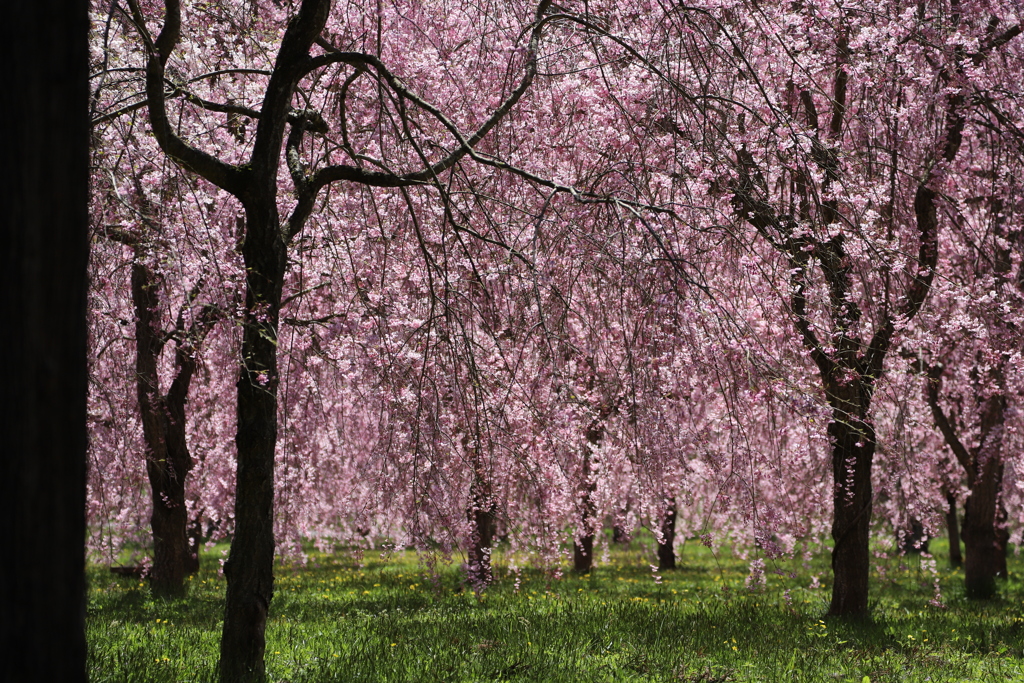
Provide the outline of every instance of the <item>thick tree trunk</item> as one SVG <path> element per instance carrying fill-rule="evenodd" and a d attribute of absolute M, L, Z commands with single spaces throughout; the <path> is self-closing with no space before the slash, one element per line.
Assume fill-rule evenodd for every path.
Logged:
<path fill-rule="evenodd" d="M 172 469 L 147 461 L 147 470 L 151 484 L 153 510 L 151 520 L 154 543 L 154 560 L 149 576 L 150 586 L 155 596 L 172 598 L 184 596 L 185 592 L 185 579 L 190 572 L 190 559 L 191 551 L 186 533 L 187 517 L 184 502 L 184 474 L 180 475 Z"/>
<path fill-rule="evenodd" d="M 81 0 L 69 2 L 42 1 L 7 4 L 0 36 L 6 105 L 0 108 L 3 134 L 0 140 L 0 158 L 9 175 L 0 188 L 0 341 L 0 357 L 4 362 L 0 419 L 0 512 L 4 534 L 4 556 L 0 566 L 0 681 L 77 683 L 86 681 L 85 601 L 87 344 L 88 181 L 89 177 L 88 68 L 89 4 Z"/>
<path fill-rule="evenodd" d="M 833 584 L 830 614 L 839 616 L 862 617 L 868 615 L 868 591 L 870 559 L 869 545 L 872 508 L 871 470 L 875 446 L 875 436 L 872 427 L 847 410 L 836 409 L 828 429 L 833 444 L 832 465 L 834 486 L 832 535 L 834 546 L 832 554 Z"/>
<path fill-rule="evenodd" d="M 675 538 L 675 530 L 677 515 L 676 499 L 673 497 L 668 500 L 667 510 L 661 522 L 661 532 L 662 538 L 658 543 L 657 551 L 659 563 L 659 570 L 672 570 L 676 569 Z"/>
<path fill-rule="evenodd" d="M 273 592 L 274 526 L 273 506 L 274 488 L 274 461 L 277 431 L 277 404 L 278 376 L 276 344 L 281 296 L 286 266 L 286 247 L 280 232 L 272 181 L 261 196 L 251 197 L 246 206 L 247 232 L 242 251 L 247 274 L 246 308 L 241 353 L 242 363 L 237 384 L 237 477 L 235 501 L 235 527 L 229 558 L 224 567 L 227 588 L 219 667 L 221 683 L 262 683 L 265 679 L 265 628 Z"/>
<path fill-rule="evenodd" d="M 949 543 L 949 562 L 951 567 L 961 567 L 963 564 L 963 557 L 961 553 L 959 524 L 956 497 L 948 490 L 945 494 L 948 506 L 945 518 Z"/>
<path fill-rule="evenodd" d="M 998 497 L 1002 481 L 1003 466 L 1001 461 L 990 460 L 979 467 L 977 478 L 965 503 L 965 511 L 963 533 L 965 545 L 965 584 L 967 597 L 973 599 L 986 599 L 994 596 L 996 592 L 996 579 L 1005 564 L 1005 554 L 1000 552 L 995 525 Z"/>
<path fill-rule="evenodd" d="M 470 583 L 475 587 L 483 587 L 489 585 L 493 580 L 491 560 L 495 528 L 495 511 L 488 486 L 479 478 L 471 488 L 471 503 L 468 513 L 468 519 L 473 528 L 472 536 L 467 556 L 468 563 L 467 574 Z"/>

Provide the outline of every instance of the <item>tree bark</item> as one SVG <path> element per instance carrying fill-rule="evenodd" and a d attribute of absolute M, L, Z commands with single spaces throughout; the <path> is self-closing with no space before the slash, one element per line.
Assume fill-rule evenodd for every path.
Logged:
<path fill-rule="evenodd" d="M 168 598 L 181 597 L 185 592 L 185 577 L 194 571 L 193 551 L 188 535 L 188 519 L 185 495 L 186 477 L 194 465 L 187 446 L 185 409 L 188 392 L 196 365 L 195 355 L 179 340 L 175 355 L 175 376 L 166 395 L 162 394 L 159 384 L 158 363 L 164 344 L 165 333 L 158 324 L 159 296 L 160 287 L 159 276 L 144 263 L 137 252 L 132 269 L 131 287 L 136 316 L 136 387 L 146 446 L 146 470 L 150 482 L 152 509 L 151 522 L 154 544 L 154 563 L 149 575 L 151 588 L 156 596 Z M 200 326 L 206 324 L 201 315 Z"/>
<path fill-rule="evenodd" d="M 674 546 L 675 540 L 675 530 L 677 515 L 676 499 L 673 497 L 668 500 L 668 504 L 665 515 L 661 522 L 661 532 L 662 538 L 658 543 L 657 553 L 659 562 L 659 570 L 674 570 L 676 566 L 676 555 Z"/>
<path fill-rule="evenodd" d="M 574 541 L 573 569 L 576 574 L 588 574 L 592 571 L 593 565 L 593 549 L 595 537 L 594 533 L 589 533 Z"/>
<path fill-rule="evenodd" d="M 200 569 L 200 547 L 203 541 L 202 525 L 201 520 L 201 513 L 197 511 L 190 522 L 187 530 L 189 553 L 186 559 L 186 571 L 190 575 L 198 573 Z"/>
<path fill-rule="evenodd" d="M 1004 467 L 1002 452 L 1006 407 L 1006 394 L 1001 388 L 981 402 L 979 423 L 980 443 L 970 450 L 961 442 L 952 423 L 945 414 L 939 402 L 943 373 L 941 364 L 927 368 L 926 398 L 935 422 L 946 442 L 965 471 L 970 492 L 966 500 L 963 526 L 965 582 L 967 598 L 984 599 L 995 596 L 997 576 L 1005 575 L 1005 544 L 997 528 L 997 522 Z M 1003 386 L 1003 368 L 995 368 L 996 386 Z"/>
<path fill-rule="evenodd" d="M 864 419 L 869 403 L 870 389 L 855 380 L 844 385 L 832 386 L 828 394 L 833 407 L 832 420 L 828 427 L 828 433 L 833 446 L 832 455 L 833 489 L 833 520 L 831 532 L 834 543 L 832 554 L 833 587 L 829 614 L 840 616 L 862 617 L 868 614 L 868 591 L 870 560 L 869 546 L 872 497 L 871 471 L 876 442 L 874 430 Z"/>
<path fill-rule="evenodd" d="M 990 485 L 973 489 L 966 502 L 963 533 L 965 544 L 965 584 L 967 597 L 973 599 L 985 599 L 993 597 L 996 593 L 996 578 L 998 574 L 998 552 L 994 527 L 992 523 L 994 516 L 994 502 L 992 498 Z"/>
<path fill-rule="evenodd" d="M 983 410 L 982 423 L 982 442 L 979 446 L 975 458 L 975 466 L 969 494 L 965 503 L 965 513 L 963 531 L 965 546 L 965 584 L 967 597 L 973 599 L 988 599 L 996 594 L 996 580 L 1001 568 L 1005 568 L 1005 554 L 1001 564 L 996 528 L 996 518 L 1003 477 L 1002 445 L 1003 421 L 1005 410 L 1005 395 L 997 394 L 988 399 Z"/>
<path fill-rule="evenodd" d="M 963 558 L 960 545 L 960 535 L 956 497 L 947 490 L 945 494 L 948 506 L 945 518 L 949 543 L 949 560 L 950 566 L 955 568 L 963 566 Z"/>
<path fill-rule="evenodd" d="M 468 513 L 468 518 L 473 530 L 467 558 L 468 562 L 467 575 L 470 582 L 474 587 L 483 587 L 489 585 L 493 580 L 491 560 L 495 527 L 495 511 L 488 486 L 481 479 L 477 479 L 471 488 L 471 503 Z"/>
<path fill-rule="evenodd" d="M 840 616 L 863 616 L 867 614 L 867 582 L 870 563 L 869 543 L 871 516 L 871 463 L 874 457 L 874 430 L 864 422 L 850 423 L 852 416 L 844 411 L 834 411 L 832 423 L 828 425 L 828 435 L 833 441 L 833 524 L 830 529 L 834 544 L 832 561 L 834 581 L 828 613 Z"/>
<path fill-rule="evenodd" d="M 580 496 L 581 516 L 581 533 L 574 543 L 573 571 L 577 574 L 589 574 L 593 568 L 593 549 L 595 537 L 596 513 L 596 507 L 593 497 L 596 490 L 596 483 L 592 477 L 592 460 L 596 449 L 600 444 L 604 434 L 604 425 L 603 421 L 606 411 L 602 411 L 602 416 L 588 427 L 586 434 L 587 445 L 583 455 L 582 472 L 583 482 Z"/>
<path fill-rule="evenodd" d="M 0 140 L 0 159 L 10 175 L 0 187 L 0 262 L 0 358 L 4 359 L 0 421 L 0 517 L 4 526 L 5 559 L 0 564 L 0 681 L 57 681 L 75 683 L 86 681 L 85 601 L 87 328 L 88 194 L 89 165 L 88 82 L 88 2 L 43 0 L 7 5 L 0 35 L 6 105 L 0 109 L 4 134 Z"/>
<path fill-rule="evenodd" d="M 1006 524 L 1008 518 L 1008 514 L 1003 503 L 1001 495 L 998 503 L 995 528 L 996 550 L 995 568 L 996 576 L 1003 579 L 1008 578 L 1007 557 L 1007 550 L 1010 534 Z"/>
<path fill-rule="evenodd" d="M 242 250 L 247 276 L 246 302 L 241 355 L 243 360 L 237 383 L 237 479 L 235 501 L 235 527 L 229 558 L 224 566 L 227 588 L 219 670 L 222 683 L 262 683 L 265 679 L 265 628 L 273 591 L 274 526 L 273 522 L 274 460 L 276 446 L 278 373 L 276 344 L 281 296 L 286 268 L 286 246 L 280 231 L 273 184 L 275 179 L 263 178 L 268 186 L 261 197 L 256 192 L 246 198 L 246 237 Z"/>
<path fill-rule="evenodd" d="M 582 515 L 581 520 L 582 535 L 574 541 L 573 569 L 576 574 L 589 574 L 593 568 L 593 551 L 595 536 L 593 526 L 595 522 L 595 508 L 592 496 L 596 489 L 596 485 L 592 482 L 585 486 L 581 494 Z"/>
<path fill-rule="evenodd" d="M 901 549 L 904 554 L 919 554 L 928 552 L 929 542 L 929 538 L 922 523 L 917 518 L 911 518 L 908 522 L 907 527 L 901 530 L 900 538 L 901 542 Z"/>

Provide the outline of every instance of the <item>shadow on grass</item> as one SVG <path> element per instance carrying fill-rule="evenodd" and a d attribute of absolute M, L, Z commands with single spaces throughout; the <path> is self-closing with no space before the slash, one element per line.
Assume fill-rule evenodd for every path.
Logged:
<path fill-rule="evenodd" d="M 355 562 L 350 556 L 312 556 L 304 566 L 290 564 L 279 569 L 267 635 L 267 666 L 270 681 L 692 681 L 864 681 L 1024 680 L 1021 646 L 1024 642 L 1023 588 L 1019 581 L 1005 582 L 1000 600 L 977 602 L 964 600 L 959 573 L 938 572 L 945 608 L 933 607 L 935 577 L 906 557 L 872 581 L 872 619 L 855 621 L 825 617 L 829 590 L 808 587 L 827 574 L 824 557 L 774 567 L 763 590 L 746 590 L 746 562 L 688 547 L 683 568 L 654 577 L 635 551 L 616 553 L 590 576 L 555 579 L 550 572 L 522 569 L 518 588 L 498 557 L 498 583 L 480 595 L 468 589 L 455 567 L 443 567 L 440 576 L 430 576 L 415 556 L 400 553 L 386 561 Z M 93 568 L 88 617 L 91 681 L 203 681 L 211 679 L 216 664 L 223 605 L 224 578 L 209 570 L 191 580 L 187 599 L 155 601 L 138 581 L 114 579 Z"/>

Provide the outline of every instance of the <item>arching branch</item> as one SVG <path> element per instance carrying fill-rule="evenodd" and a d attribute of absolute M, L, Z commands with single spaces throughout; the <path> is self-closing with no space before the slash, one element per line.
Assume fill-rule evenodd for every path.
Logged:
<path fill-rule="evenodd" d="M 207 153 L 188 144 L 175 133 L 167 115 L 166 94 L 164 90 L 165 66 L 180 37 L 181 23 L 180 0 L 168 0 L 165 4 L 165 22 L 159 35 L 154 42 L 146 27 L 145 19 L 137 0 L 127 0 L 131 13 L 129 18 L 135 26 L 145 44 L 148 55 L 146 73 L 146 97 L 153 134 L 162 150 L 177 162 L 228 192 L 237 196 L 243 192 L 245 185 L 245 173 L 237 167 L 226 163 Z"/>

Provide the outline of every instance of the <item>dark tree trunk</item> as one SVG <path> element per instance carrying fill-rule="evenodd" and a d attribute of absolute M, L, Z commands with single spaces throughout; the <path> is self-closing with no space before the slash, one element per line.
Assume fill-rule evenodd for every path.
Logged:
<path fill-rule="evenodd" d="M 575 573 L 582 574 L 588 574 L 592 571 L 593 565 L 593 549 L 595 536 L 592 532 L 574 541 L 573 569 Z"/>
<path fill-rule="evenodd" d="M 996 592 L 996 579 L 1005 563 L 1005 554 L 999 551 L 996 529 L 996 514 L 1003 473 L 1003 464 L 998 454 L 993 452 L 986 460 L 979 459 L 977 474 L 965 503 L 963 534 L 965 545 L 965 583 L 967 598 L 986 599 L 994 596 Z M 988 450 L 983 443 L 981 451 Z"/>
<path fill-rule="evenodd" d="M 470 582 L 475 588 L 489 585 L 493 580 L 491 557 L 496 523 L 494 503 L 491 499 L 489 488 L 481 479 L 476 480 L 471 488 L 471 503 L 468 513 L 468 519 L 473 528 L 471 541 L 467 555 L 468 564 L 467 575 Z"/>
<path fill-rule="evenodd" d="M 926 398 L 936 423 L 943 435 L 946 442 L 965 471 L 970 492 L 964 504 L 965 510 L 963 527 L 965 582 L 967 598 L 986 599 L 996 594 L 996 577 L 1005 572 L 1005 547 L 997 531 L 997 520 L 1004 467 L 1002 453 L 1006 406 L 1006 395 L 1000 391 L 992 394 L 982 402 L 979 421 L 980 443 L 970 450 L 963 444 L 939 403 L 942 380 L 942 366 L 928 367 L 928 381 L 926 385 Z M 996 384 L 1002 386 L 1002 368 L 996 368 Z"/>
<path fill-rule="evenodd" d="M 187 447 L 185 409 L 188 391 L 196 364 L 195 356 L 179 344 L 175 356 L 175 377 L 167 394 L 163 395 L 159 386 L 158 363 L 166 335 L 158 321 L 160 283 L 159 278 L 141 259 L 138 252 L 132 270 L 132 296 L 136 314 L 136 387 L 146 445 L 146 468 L 151 487 L 152 516 L 151 521 L 154 544 L 154 563 L 148 579 L 155 596 L 174 598 L 185 594 L 185 576 L 191 573 L 193 552 L 187 533 L 188 520 L 185 499 L 186 477 L 194 465 Z"/>
<path fill-rule="evenodd" d="M 185 594 L 185 578 L 189 575 L 191 550 L 186 533 L 187 513 L 184 502 L 184 474 L 147 459 L 147 471 L 151 485 L 153 511 L 151 517 L 151 522 L 154 541 L 154 562 L 148 578 L 154 595 L 169 598 L 180 597 Z"/>
<path fill-rule="evenodd" d="M 996 593 L 997 559 L 996 538 L 992 526 L 975 520 L 985 517 L 986 503 L 979 492 L 972 492 L 965 504 L 964 532 L 965 550 L 965 584 L 967 597 L 973 599 L 985 599 L 993 597 Z"/>
<path fill-rule="evenodd" d="M 625 526 L 625 521 L 631 508 L 631 502 L 627 499 L 626 506 L 619 511 L 612 523 L 612 542 L 616 544 L 629 544 L 632 536 Z"/>
<path fill-rule="evenodd" d="M 573 568 L 574 572 L 580 574 L 589 574 L 593 568 L 593 551 L 595 536 L 593 526 L 595 522 L 595 508 L 593 500 L 593 495 L 597 486 L 592 482 L 587 484 L 582 493 L 581 505 L 582 509 L 581 525 L 584 533 L 574 541 Z M 587 474 L 589 479 L 589 467 L 585 467 Z"/>
<path fill-rule="evenodd" d="M 676 567 L 676 555 L 674 546 L 675 540 L 675 530 L 677 515 L 676 498 L 669 498 L 667 510 L 661 524 L 661 532 L 662 538 L 658 543 L 658 547 L 657 551 L 659 563 L 659 570 L 674 570 Z"/>
<path fill-rule="evenodd" d="M 4 361 L 0 423 L 0 518 L 3 522 L 5 555 L 0 568 L 0 681 L 83 683 L 86 679 L 85 601 L 87 328 L 86 323 L 88 239 L 88 2 L 43 0 L 8 4 L 0 36 L 5 91 L 0 158 L 9 175 L 0 188 L 0 269 L 0 356 Z"/>
<path fill-rule="evenodd" d="M 1007 557 L 1007 550 L 1010 535 L 1006 524 L 1008 517 L 1001 495 L 998 503 L 995 530 L 996 554 L 995 561 L 996 565 L 995 569 L 997 577 L 1004 579 L 1008 578 Z"/>
<path fill-rule="evenodd" d="M 188 574 L 191 575 L 198 573 L 200 569 L 200 547 L 203 542 L 201 515 L 197 512 L 193 520 L 189 523 L 187 535 L 188 535 L 189 554 L 186 560 L 186 569 Z"/>
<path fill-rule="evenodd" d="M 286 268 L 286 246 L 280 230 L 275 199 L 274 178 L 266 178 L 264 192 L 247 198 L 246 207 L 247 232 L 242 250 L 247 276 L 246 306 L 241 353 L 243 361 L 237 383 L 237 477 L 235 501 L 235 528 L 229 556 L 224 568 L 227 587 L 219 669 L 222 683 L 260 683 L 265 680 L 265 628 L 273 592 L 274 524 L 273 508 L 274 486 L 274 461 L 277 431 L 277 392 L 279 383 L 276 344 L 281 296 Z"/>
<path fill-rule="evenodd" d="M 596 483 L 592 478 L 592 460 L 594 456 L 594 451 L 600 444 L 604 434 L 603 418 L 591 424 L 586 433 L 587 446 L 583 455 L 583 485 L 580 502 L 581 508 L 581 525 L 582 533 L 574 542 L 573 571 L 579 574 L 589 574 L 593 568 L 593 549 L 595 537 L 596 513 L 596 507 L 593 497 L 596 490 Z"/>
<path fill-rule="evenodd" d="M 945 494 L 948 506 L 945 518 L 949 543 L 949 562 L 951 567 L 961 567 L 963 563 L 960 544 L 960 535 L 956 497 L 947 490 Z"/>
<path fill-rule="evenodd" d="M 929 538 L 926 533 L 923 524 L 917 519 L 909 520 L 908 528 L 902 530 L 900 536 L 902 552 L 906 554 L 919 554 L 928 552 Z"/>
<path fill-rule="evenodd" d="M 851 411 L 851 402 L 845 402 L 844 406 L 834 410 L 828 433 L 833 445 L 832 459 L 833 481 L 833 513 L 832 536 L 834 543 L 832 558 L 834 581 L 829 614 L 840 616 L 864 617 L 868 612 L 868 592 L 870 557 L 869 547 L 872 506 L 871 470 L 875 446 L 875 434 L 871 426 L 858 417 L 867 410 Z"/>

